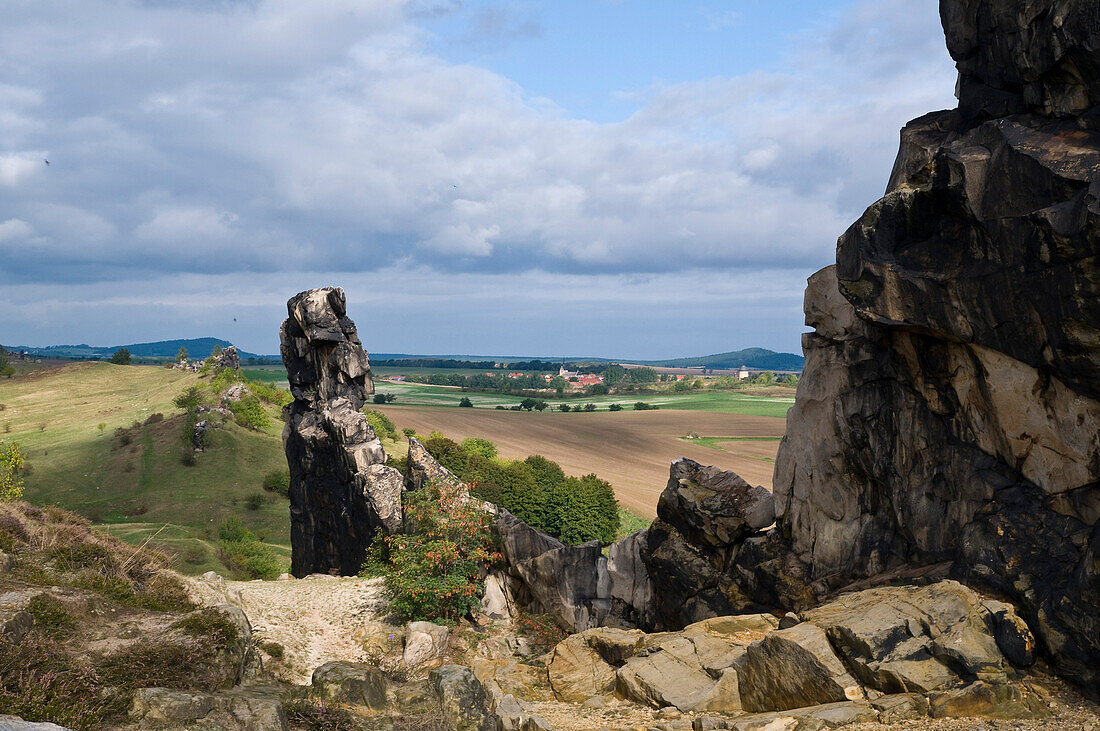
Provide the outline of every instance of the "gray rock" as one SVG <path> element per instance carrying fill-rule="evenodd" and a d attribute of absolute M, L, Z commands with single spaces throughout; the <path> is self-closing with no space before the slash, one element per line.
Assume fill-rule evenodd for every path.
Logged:
<path fill-rule="evenodd" d="M 385 710 L 388 706 L 388 681 L 378 668 L 367 664 L 342 662 L 328 662 L 315 669 L 312 675 L 311 694 L 319 698 L 334 702 L 366 707 L 373 710 Z"/>
<path fill-rule="evenodd" d="M 240 370 L 240 359 L 238 350 L 236 346 L 230 345 L 222 350 L 215 363 L 215 368 L 228 368 L 234 370 Z"/>
<path fill-rule="evenodd" d="M 438 699 L 448 726 L 452 731 L 496 731 L 497 725 L 496 719 L 488 709 L 489 700 L 486 691 L 469 668 L 456 665 L 445 665 L 432 671 L 429 676 L 429 681 Z"/>

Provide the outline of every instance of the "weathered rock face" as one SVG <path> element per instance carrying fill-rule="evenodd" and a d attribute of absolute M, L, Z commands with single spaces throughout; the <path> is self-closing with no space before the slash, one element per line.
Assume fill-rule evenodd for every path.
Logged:
<path fill-rule="evenodd" d="M 802 340 L 808 361 L 777 461 L 774 484 L 777 521 L 820 593 L 898 566 L 953 562 L 955 574 L 969 583 L 994 587 L 1015 601 L 1060 672 L 1089 686 L 1100 681 L 1100 524 L 1100 109 L 1100 5 L 1091 1 L 941 0 L 941 12 L 949 48 L 960 69 L 960 109 L 927 115 L 907 125 L 886 195 L 838 240 L 837 264 L 811 277 L 806 296 L 807 323 L 816 330 Z"/>
<path fill-rule="evenodd" d="M 675 629 L 705 618 L 783 605 L 802 605 L 794 595 L 804 591 L 802 566 L 786 566 L 790 556 L 782 536 L 760 532 L 774 521 L 773 497 L 763 488 L 751 486 L 734 473 L 704 466 L 685 458 L 672 463 L 669 481 L 658 502 L 657 518 L 647 532 L 645 550 L 640 552 L 641 561 L 648 570 L 648 580 L 660 590 L 654 592 L 653 622 L 643 624 Z"/>
<path fill-rule="evenodd" d="M 281 329 L 281 350 L 294 401 L 284 409 L 286 425 L 282 434 L 290 471 L 292 573 L 299 577 L 314 573 L 356 574 L 363 560 L 366 549 L 378 530 L 395 531 L 402 523 L 400 495 L 404 480 L 398 471 L 384 465 L 385 454 L 365 416 L 358 412 L 373 389 L 367 354 L 363 351 L 353 322 L 346 316 L 345 295 L 339 287 L 305 291 L 288 300 L 288 317 Z"/>
<path fill-rule="evenodd" d="M 240 366 L 240 357 L 237 347 L 231 345 L 222 350 L 216 363 L 216 368 L 227 368 L 235 370 L 239 370 Z"/>

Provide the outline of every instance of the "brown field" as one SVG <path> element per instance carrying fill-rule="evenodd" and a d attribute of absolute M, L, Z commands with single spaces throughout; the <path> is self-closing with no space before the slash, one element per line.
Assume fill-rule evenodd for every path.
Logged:
<path fill-rule="evenodd" d="M 774 457 L 785 428 L 785 419 L 696 411 L 667 410 L 611 413 L 530 413 L 486 409 L 374 406 L 388 414 L 399 428 L 412 427 L 424 435 L 436 429 L 454 440 L 478 436 L 495 442 L 502 457 L 513 459 L 540 454 L 559 463 L 567 473 L 578 476 L 593 472 L 611 482 L 623 507 L 646 517 L 654 517 L 658 497 L 668 481 L 669 462 L 681 456 L 736 472 L 751 483 L 771 488 Z M 702 435 L 737 437 L 772 437 L 776 441 L 758 442 L 724 442 L 719 450 L 679 439 L 690 431 Z"/>

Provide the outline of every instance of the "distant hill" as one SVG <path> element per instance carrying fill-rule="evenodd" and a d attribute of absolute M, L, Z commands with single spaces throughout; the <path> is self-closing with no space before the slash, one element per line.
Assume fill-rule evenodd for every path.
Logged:
<path fill-rule="evenodd" d="M 24 351 L 37 357 L 67 359 L 91 359 L 108 358 L 119 349 L 124 347 L 129 350 L 132 356 L 140 358 L 175 358 L 181 347 L 185 348 L 192 358 L 203 358 L 210 354 L 216 345 L 225 348 L 231 346 L 231 342 L 215 338 L 195 338 L 191 339 L 180 339 L 112 346 L 62 345 L 41 347 L 9 346 L 9 350 Z M 242 359 L 254 358 L 259 359 L 279 358 L 276 356 L 262 356 L 241 350 L 240 355 Z"/>
<path fill-rule="evenodd" d="M 761 348 L 750 348 L 742 350 L 704 356 L 655 361 L 636 361 L 641 364 L 653 366 L 676 367 L 700 366 L 719 369 L 737 368 L 743 365 L 751 369 L 791 371 L 799 371 L 803 369 L 805 360 L 803 356 L 789 353 L 781 353 Z"/>

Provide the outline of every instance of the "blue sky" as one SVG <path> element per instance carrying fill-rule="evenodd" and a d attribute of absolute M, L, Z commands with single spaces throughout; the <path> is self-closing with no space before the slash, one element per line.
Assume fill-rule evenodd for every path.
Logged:
<path fill-rule="evenodd" d="M 8 0 L 0 6 L 0 304 L 6 311 L 0 341 L 8 344 L 117 343 L 176 337 L 223 336 L 251 351 L 274 352 L 287 297 L 304 288 L 343 285 L 367 349 L 381 352 L 559 354 L 660 358 L 761 346 L 798 352 L 804 278 L 833 260 L 836 237 L 882 192 L 904 122 L 927 111 L 953 106 L 954 68 L 944 49 L 935 0 L 873 0 L 866 2 L 641 2 L 637 0 L 314 0 Z"/>

